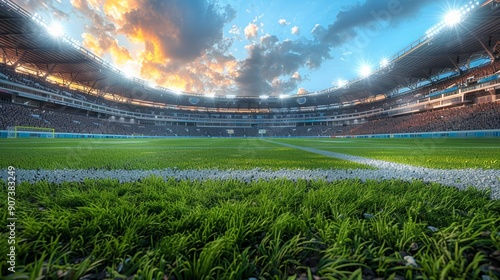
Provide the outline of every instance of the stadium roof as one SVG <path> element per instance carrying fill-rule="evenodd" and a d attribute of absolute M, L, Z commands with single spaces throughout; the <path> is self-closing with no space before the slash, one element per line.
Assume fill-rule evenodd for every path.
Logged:
<path fill-rule="evenodd" d="M 401 87 L 408 87 L 420 81 L 428 80 L 441 73 L 467 66 L 471 60 L 482 58 L 494 59 L 493 48 L 500 39 L 500 4 L 498 0 L 487 1 L 454 27 L 447 27 L 439 33 L 422 37 L 394 56 L 388 61 L 388 65 L 377 70 L 370 76 L 353 81 L 343 88 L 332 88 L 303 95 L 288 96 L 283 98 L 256 96 L 209 96 L 202 94 L 184 93 L 149 85 L 147 81 L 134 78 L 127 78 L 124 73 L 80 46 L 70 38 L 65 36 L 53 36 L 47 31 L 51 28 L 35 15 L 29 13 L 11 1 L 0 0 L 0 48 L 3 62 L 15 66 L 21 65 L 27 68 L 59 77 L 68 83 L 84 85 L 88 90 L 95 89 L 102 93 L 123 97 L 130 100 L 137 99 L 151 102 L 185 106 L 250 109 L 273 108 L 284 108 L 342 103 L 366 98 L 382 94 L 387 94 Z"/>

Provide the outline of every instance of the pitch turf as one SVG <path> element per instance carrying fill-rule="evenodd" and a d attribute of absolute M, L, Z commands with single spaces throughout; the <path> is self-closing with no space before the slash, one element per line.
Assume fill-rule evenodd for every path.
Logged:
<path fill-rule="evenodd" d="M 182 169 L 249 169 L 253 168 L 274 169 L 314 169 L 318 168 L 329 169 L 344 169 L 369 168 L 359 164 L 309 153 L 256 139 L 205 139 L 85 139 L 81 140 L 55 139 L 0 139 L 0 148 L 2 152 L 0 159 L 0 169 L 10 165 L 25 169 L 99 168 L 108 169 L 148 169 L 174 167 Z M 451 169 L 473 168 L 500 169 L 500 141 L 496 139 L 273 139 L 286 143 L 354 155 L 433 168 Z"/>
<path fill-rule="evenodd" d="M 345 169 L 370 168 L 363 165 L 347 161 L 327 157 L 281 146 L 258 139 L 207 139 L 104 139 L 100 140 L 92 139 L 75 140 L 59 139 L 6 139 L 0 140 L 0 148 L 2 152 L 0 159 L 0 168 L 5 168 L 10 165 L 21 169 L 61 169 L 65 168 L 76 169 L 87 169 L 91 168 L 104 169 L 155 169 L 164 168 L 195 169 L 247 169 L 258 168 L 275 170 L 283 168 L 290 169 Z"/>
<path fill-rule="evenodd" d="M 482 168 L 487 169 L 500 169 L 500 139 L 496 138 L 468 139 L 426 139 L 418 138 L 416 139 L 279 139 L 278 141 L 295 145 L 310 147 L 323 150 L 371 158 L 406 164 L 431 168 L 448 169 Z"/>
<path fill-rule="evenodd" d="M 82 279 L 162 279 L 247 279 L 251 277 L 262 279 L 293 279 L 302 274 L 309 280 L 315 276 L 324 279 L 360 279 L 404 277 L 408 279 L 476 279 L 488 274 L 493 280 L 499 263 L 497 254 L 500 249 L 500 201 L 491 201 L 488 194 L 472 189 L 461 191 L 454 188 L 416 182 L 386 181 L 382 182 L 347 180 L 334 183 L 278 180 L 245 183 L 235 180 L 195 182 L 170 180 L 166 182 L 158 178 L 152 177 L 139 182 L 122 184 L 112 180 L 60 184 L 36 183 L 19 185 L 16 197 L 19 223 L 23 225 L 18 229 L 17 276 L 26 279 Z M 2 241 L 7 238 L 6 211 L 2 211 L 1 228 Z M 7 242 L 1 242 L 0 254 L 4 256 L 9 252 Z M 6 208 L 6 196 L 2 193 L 0 203 L 2 209 Z M 413 267 L 405 256 L 411 256 L 416 262 Z M 7 264 L 3 261 L 0 266 L 5 276 Z"/>

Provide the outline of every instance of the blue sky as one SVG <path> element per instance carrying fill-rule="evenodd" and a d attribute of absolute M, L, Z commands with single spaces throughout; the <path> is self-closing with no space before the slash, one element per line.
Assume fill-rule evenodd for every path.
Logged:
<path fill-rule="evenodd" d="M 214 94 L 261 95 L 295 94 L 306 91 L 312 92 L 334 86 L 339 79 L 348 80 L 357 77 L 362 65 L 369 64 L 375 69 L 383 58 L 388 58 L 423 35 L 430 28 L 442 20 L 444 15 L 450 9 L 464 5 L 466 1 L 396 0 L 371 0 L 349 1 L 345 0 L 287 1 L 254 0 L 248 1 L 218 0 L 88 0 L 18 0 L 17 3 L 31 12 L 38 12 L 48 23 L 59 22 L 67 35 L 81 42 L 83 46 L 130 74 L 169 88 L 183 91 Z"/>

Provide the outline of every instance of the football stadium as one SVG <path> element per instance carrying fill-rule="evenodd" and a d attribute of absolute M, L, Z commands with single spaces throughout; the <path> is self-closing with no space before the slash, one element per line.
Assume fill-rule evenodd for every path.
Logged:
<path fill-rule="evenodd" d="M 500 279 L 500 0 L 446 1 L 375 0 L 301 3 L 220 0 L 216 1 L 146 0 L 41 1 L 33 0 L 0 0 L 0 131 L 1 279 L 315 279 Z M 432 10 L 436 3 L 447 6 L 448 12 Z M 271 17 L 275 26 L 264 20 Z"/>

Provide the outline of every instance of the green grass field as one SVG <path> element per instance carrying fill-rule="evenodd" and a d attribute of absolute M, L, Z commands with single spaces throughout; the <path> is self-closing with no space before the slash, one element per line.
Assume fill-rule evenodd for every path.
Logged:
<path fill-rule="evenodd" d="M 393 180 L 376 181 L 342 180 L 333 182 L 317 181 L 263 180 L 246 183 L 236 179 L 193 181 L 150 177 L 136 182 L 121 183 L 117 180 L 90 180 L 58 184 L 43 182 L 18 184 L 16 188 L 16 275 L 9 274 L 7 262 L 2 259 L 0 270 L 2 279 L 247 279 L 447 279 L 500 279 L 500 200 L 490 200 L 490 193 L 471 188 L 463 191 L 441 185 Z M 259 168 L 267 170 L 288 169 L 346 169 L 369 168 L 363 165 L 318 155 L 257 139 L 111 139 L 107 140 L 21 139 L 0 139 L 0 168 L 5 170 L 11 165 L 19 169 L 155 169 L 171 167 L 182 169 L 246 169 Z M 499 169 L 500 143 L 499 139 L 271 139 L 277 142 L 433 168 L 474 168 Z M 1 211 L 0 240 L 8 240 L 8 211 Z M 1 182 L 0 209 L 7 209 L 7 182 Z M 6 256 L 10 250 L 7 242 L 1 242 L 0 254 Z"/>
<path fill-rule="evenodd" d="M 54 139 L 0 139 L 0 148 L 2 152 L 0 159 L 0 169 L 10 165 L 25 169 L 99 168 L 108 169 L 154 169 L 172 167 L 183 169 L 249 169 L 253 168 L 274 169 L 286 168 L 291 169 L 351 169 L 368 167 L 358 164 L 285 147 L 258 139 L 86 139 L 82 140 Z M 459 168 L 473 168 L 500 169 L 500 139 L 273 139 L 273 141 L 366 157 L 426 167 L 446 169 Z"/>
<path fill-rule="evenodd" d="M 500 139 L 492 138 L 486 139 L 280 139 L 279 142 L 287 143 L 299 146 L 304 146 L 329 151 L 371 158 L 406 164 L 431 168 L 448 169 L 480 168 L 489 169 L 500 169 Z"/>
<path fill-rule="evenodd" d="M 90 139 L 79 140 L 55 139 L 0 139 L 0 147 L 2 154 L 0 161 L 0 168 L 10 166 L 25 169 L 61 169 L 65 168 L 78 169 L 100 168 L 105 169 L 148 169 L 171 168 L 176 167 L 180 169 L 249 169 L 255 168 L 272 169 L 312 169 L 321 168 L 343 169 L 370 168 L 360 164 L 322 156 L 270 143 L 257 139 L 104 139 L 100 140 Z"/>

